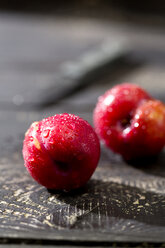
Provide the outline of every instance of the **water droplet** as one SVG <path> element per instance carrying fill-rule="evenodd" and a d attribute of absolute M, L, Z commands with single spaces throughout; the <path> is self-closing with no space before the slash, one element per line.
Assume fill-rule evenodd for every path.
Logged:
<path fill-rule="evenodd" d="M 112 107 L 108 108 L 108 112 L 112 112 L 112 108 L 110 108 Z"/>
<path fill-rule="evenodd" d="M 75 128 L 75 123 L 71 123 L 70 125 L 74 131 Z"/>
<path fill-rule="evenodd" d="M 136 114 L 135 117 L 135 119 L 139 119 L 140 118 L 139 114 Z"/>
<path fill-rule="evenodd" d="M 110 105 L 113 101 L 115 97 L 112 95 L 107 96 L 104 100 L 104 104 L 107 106 Z"/>
<path fill-rule="evenodd" d="M 108 130 L 107 133 L 107 135 L 111 135 L 111 130 Z"/>
<path fill-rule="evenodd" d="M 136 122 L 134 125 L 134 127 L 139 127 L 139 123 Z"/>
<path fill-rule="evenodd" d="M 51 130 L 47 129 L 43 131 L 43 137 L 46 138 L 49 136 L 50 131 Z"/>
<path fill-rule="evenodd" d="M 124 129 L 123 132 L 124 135 L 127 135 L 130 131 L 131 130 L 130 127 L 128 127 Z"/>

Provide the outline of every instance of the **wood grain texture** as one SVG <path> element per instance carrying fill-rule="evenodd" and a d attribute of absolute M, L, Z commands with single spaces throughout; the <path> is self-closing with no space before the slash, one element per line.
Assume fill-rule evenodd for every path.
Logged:
<path fill-rule="evenodd" d="M 21 153 L 22 141 L 25 131 L 32 121 L 39 120 L 45 115 L 53 115 L 53 113 L 66 111 L 70 112 L 77 112 L 77 108 L 73 111 L 73 105 L 69 103 L 65 109 L 63 102 L 56 107 L 52 107 L 41 112 L 8 112 L 2 111 L 0 115 L 1 126 L 2 128 L 0 134 L 1 139 L 0 180 L 0 239 L 9 238 L 40 240 L 64 240 L 90 242 L 97 242 L 127 241 L 140 242 L 145 241 L 160 242 L 164 242 L 165 222 L 165 176 L 164 171 L 165 153 L 162 153 L 158 159 L 154 161 L 143 161 L 143 164 L 129 165 L 122 161 L 121 157 L 113 154 L 102 146 L 102 155 L 99 166 L 89 183 L 82 189 L 69 193 L 53 192 L 48 190 L 34 182 L 32 178 L 28 175 L 23 165 Z M 83 104 L 79 110 L 78 114 L 92 123 L 91 111 L 87 112 L 88 104 Z"/>
<path fill-rule="evenodd" d="M 83 189 L 70 193 L 53 192 L 49 191 L 35 183 L 26 172 L 23 166 L 23 161 L 12 163 L 1 162 L 0 167 L 1 167 L 0 184 L 1 189 L 0 200 L 0 223 L 1 237 L 12 237 L 40 239 L 57 239 L 89 241 L 94 240 L 97 234 L 97 240 L 106 241 L 114 240 L 137 241 L 164 241 L 164 237 L 165 227 L 164 228 L 165 218 L 164 212 L 165 206 L 165 198 L 164 193 L 165 179 L 161 176 L 155 176 L 147 174 L 141 169 L 141 170 L 123 163 L 119 156 L 115 157 L 108 152 L 108 160 L 105 153 L 92 179 Z M 164 157 L 160 164 L 161 170 L 164 163 Z"/>

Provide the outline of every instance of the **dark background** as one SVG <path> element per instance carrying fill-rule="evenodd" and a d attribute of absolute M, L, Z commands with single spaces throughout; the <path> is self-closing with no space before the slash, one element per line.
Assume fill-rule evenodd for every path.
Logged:
<path fill-rule="evenodd" d="M 115 16 L 119 18 L 119 16 L 126 19 L 130 16 L 134 17 L 134 15 L 141 15 L 146 18 L 151 15 L 163 20 L 164 21 L 165 6 L 165 2 L 162 0 L 155 1 L 147 0 L 143 1 L 133 0 L 135 1 L 128 0 L 124 1 L 120 0 L 90 0 L 78 1 L 74 0 L 68 1 L 55 1 L 49 0 L 45 1 L 43 0 L 33 1 L 31 0 L 27 1 L 23 1 L 19 0 L 11 1 L 1 0 L 0 4 L 0 8 L 3 10 L 30 12 L 51 13 L 51 14 L 55 13 L 60 15 L 71 14 L 81 16 L 89 15 L 95 17 L 99 17 L 110 18 Z"/>

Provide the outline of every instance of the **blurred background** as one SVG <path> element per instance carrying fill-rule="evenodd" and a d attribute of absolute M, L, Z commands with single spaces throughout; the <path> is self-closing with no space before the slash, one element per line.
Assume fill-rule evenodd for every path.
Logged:
<path fill-rule="evenodd" d="M 38 1 L 2 1 L 0 3 L 0 90 L 0 108 L 23 108 L 27 109 L 54 103 L 81 87 L 85 87 L 91 83 L 97 81 L 100 77 L 102 81 L 107 78 L 108 86 L 103 87 L 103 91 L 111 84 L 119 83 L 123 81 L 129 81 L 141 84 L 145 87 L 150 89 L 158 97 L 163 98 L 164 82 L 165 42 L 164 38 L 165 22 L 165 2 L 160 0 L 156 1 L 145 1 L 144 3 L 137 1 L 106 0 L 62 1 L 46 1 L 42 0 Z"/>

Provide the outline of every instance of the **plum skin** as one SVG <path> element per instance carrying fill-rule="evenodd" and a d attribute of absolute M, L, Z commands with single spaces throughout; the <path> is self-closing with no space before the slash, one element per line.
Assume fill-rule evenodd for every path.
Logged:
<path fill-rule="evenodd" d="M 94 121 L 95 130 L 99 137 L 104 142 L 106 146 L 115 152 L 121 154 L 125 160 L 129 160 L 157 155 L 161 151 L 165 144 L 165 105 L 159 101 L 154 99 L 144 90 L 138 86 L 134 84 L 127 83 L 123 83 L 118 85 L 107 91 L 104 95 L 100 97 L 96 106 L 93 117 Z"/>
<path fill-rule="evenodd" d="M 68 191 L 82 186 L 89 180 L 96 168 L 100 157 L 100 146 L 98 138 L 94 130 L 88 122 L 79 117 L 72 114 L 64 113 L 49 117 L 38 122 L 34 122 L 26 132 L 23 144 L 23 155 L 25 166 L 33 178 L 40 184 L 49 189 L 63 190 Z"/>

